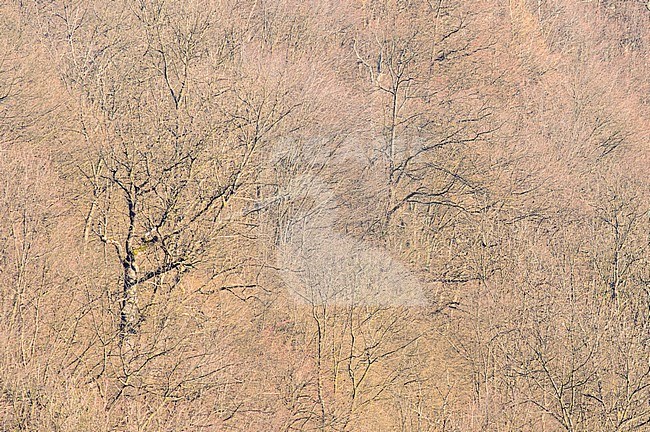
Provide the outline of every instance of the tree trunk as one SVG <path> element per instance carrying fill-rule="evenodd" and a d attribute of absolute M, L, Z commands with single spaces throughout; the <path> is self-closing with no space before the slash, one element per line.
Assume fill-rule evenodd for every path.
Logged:
<path fill-rule="evenodd" d="M 137 267 L 134 254 L 128 254 L 123 263 L 124 269 L 124 277 L 122 298 L 120 304 L 120 338 L 122 342 L 130 335 L 135 334 L 137 326 L 139 322 L 139 312 L 137 302 Z"/>

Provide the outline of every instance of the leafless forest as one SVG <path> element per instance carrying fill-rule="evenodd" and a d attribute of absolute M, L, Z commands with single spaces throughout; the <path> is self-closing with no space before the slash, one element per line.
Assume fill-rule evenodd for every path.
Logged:
<path fill-rule="evenodd" d="M 0 431 L 165 431 L 615 432 L 650 430 L 650 5 L 644 0 L 0 0 Z"/>

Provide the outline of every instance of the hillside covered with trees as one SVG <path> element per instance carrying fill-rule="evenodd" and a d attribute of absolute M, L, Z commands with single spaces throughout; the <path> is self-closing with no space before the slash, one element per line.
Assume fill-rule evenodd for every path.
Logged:
<path fill-rule="evenodd" d="M 0 3 L 0 431 L 175 431 L 625 432 L 650 431 L 650 4 L 642 0 L 6 0 Z"/>

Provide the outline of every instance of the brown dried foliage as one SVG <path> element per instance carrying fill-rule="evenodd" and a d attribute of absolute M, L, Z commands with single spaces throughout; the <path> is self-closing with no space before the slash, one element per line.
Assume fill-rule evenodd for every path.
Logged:
<path fill-rule="evenodd" d="M 483 0 L 475 2 L 428 0 L 299 1 L 17 0 L 0 4 L 0 429 L 8 431 L 492 431 L 641 431 L 650 429 L 650 185 L 648 176 L 650 11 L 644 1 Z"/>

